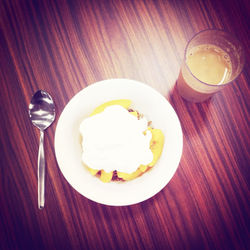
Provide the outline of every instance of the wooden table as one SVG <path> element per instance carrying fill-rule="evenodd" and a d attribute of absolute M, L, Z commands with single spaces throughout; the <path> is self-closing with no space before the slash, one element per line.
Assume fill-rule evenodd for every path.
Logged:
<path fill-rule="evenodd" d="M 203 29 L 212 28 L 224 29 L 236 35 L 246 47 L 246 61 L 249 62 L 249 1 L 120 1 L 41 0 L 37 1 L 15 0 L 0 0 L 0 42 L 1 46 L 0 75 L 1 154 L 0 211 L 0 249 L 7 249 L 249 249 L 249 141 L 249 68 L 247 63 L 239 78 L 232 84 L 206 102 L 199 104 L 188 103 L 179 96 L 175 88 L 186 44 L 193 35 Z M 155 88 L 171 103 L 179 117 L 183 129 L 184 139 L 183 153 L 179 167 L 173 178 L 165 188 L 151 199 L 131 206 L 117 207 L 102 205 L 89 200 L 81 195 L 70 186 L 61 173 L 56 161 L 54 149 L 54 135 L 58 119 L 64 107 L 75 94 L 88 85 L 108 78 L 128 78 L 143 82 Z M 45 142 L 47 164 L 46 187 L 46 207 L 42 210 L 37 209 L 37 156 L 39 137 L 39 132 L 30 122 L 27 110 L 32 94 L 39 89 L 44 89 L 52 95 L 56 104 L 57 115 L 54 124 L 46 131 Z"/>

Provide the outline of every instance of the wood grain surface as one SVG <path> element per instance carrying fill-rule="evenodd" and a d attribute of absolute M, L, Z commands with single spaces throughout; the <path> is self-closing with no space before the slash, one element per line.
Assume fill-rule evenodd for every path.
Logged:
<path fill-rule="evenodd" d="M 211 1 L 180 0 L 166 1 L 136 0 L 132 1 L 78 0 L 0 0 L 0 122 L 1 126 L 0 147 L 0 249 L 246 249 L 250 249 L 249 234 L 249 160 L 250 136 L 249 125 L 249 21 L 250 5 L 248 1 Z M 178 115 L 183 128 L 184 140 L 183 153 L 179 167 L 173 178 L 165 188 L 151 199 L 132 206 L 116 207 L 102 205 L 89 200 L 78 193 L 67 182 L 60 171 L 56 161 L 54 149 L 54 135 L 58 119 L 64 107 L 75 94 L 85 87 L 97 81 L 110 78 L 128 78 L 141 81 L 155 88 L 169 100 Z M 236 36 L 245 45 L 246 55 L 246 65 L 240 77 L 232 84 L 204 103 L 196 104 L 186 102 L 176 93 L 175 84 L 179 73 L 185 46 L 190 38 L 199 31 L 208 28 L 215 28 L 227 30 Z M 54 124 L 46 131 L 45 142 L 47 167 L 46 178 L 46 204 L 43 210 L 37 209 L 37 157 L 39 138 L 39 131 L 30 122 L 27 110 L 32 94 L 39 89 L 44 89 L 52 95 L 56 104 L 57 115 Z"/>

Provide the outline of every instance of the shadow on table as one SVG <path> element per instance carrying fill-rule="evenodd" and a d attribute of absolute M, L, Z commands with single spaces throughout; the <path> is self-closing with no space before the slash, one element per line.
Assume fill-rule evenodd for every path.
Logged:
<path fill-rule="evenodd" d="M 175 84 L 174 88 L 171 91 L 167 97 L 167 98 L 175 110 L 177 114 L 181 124 L 184 136 L 191 137 L 196 136 L 202 133 L 203 129 L 208 121 L 207 119 L 209 115 L 209 107 L 211 103 L 211 99 L 208 99 L 208 100 L 201 103 L 195 103 L 189 102 L 182 98 L 179 94 Z"/>
<path fill-rule="evenodd" d="M 89 201 L 89 205 L 91 209 L 95 215 L 95 219 L 98 221 L 102 221 L 108 223 L 120 223 L 125 220 L 128 221 L 134 220 L 136 218 L 140 217 L 142 213 L 146 213 L 146 214 L 151 210 L 155 211 L 154 210 L 154 208 L 155 204 L 161 200 L 164 195 L 162 191 L 161 191 L 154 196 L 146 200 L 132 205 L 122 206 L 112 206 L 100 204 L 93 202 L 94 201 Z"/>

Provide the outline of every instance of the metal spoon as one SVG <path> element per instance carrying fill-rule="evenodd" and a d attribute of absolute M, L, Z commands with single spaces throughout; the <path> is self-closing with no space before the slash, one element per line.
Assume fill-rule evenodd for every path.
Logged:
<path fill-rule="evenodd" d="M 40 129 L 40 142 L 38 156 L 38 206 L 40 210 L 44 207 L 45 199 L 45 167 L 44 144 L 43 146 L 44 138 L 44 130 L 51 125 L 55 118 L 55 106 L 52 97 L 46 92 L 42 90 L 38 90 L 33 96 L 30 103 L 29 108 L 29 115 L 32 122 L 36 127 Z"/>

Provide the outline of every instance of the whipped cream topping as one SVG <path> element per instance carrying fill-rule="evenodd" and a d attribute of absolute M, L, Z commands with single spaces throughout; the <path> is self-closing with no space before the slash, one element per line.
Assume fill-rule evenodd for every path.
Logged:
<path fill-rule="evenodd" d="M 146 165 L 150 163 L 153 159 L 153 155 L 150 149 L 150 141 L 152 137 L 151 131 L 147 130 L 148 124 L 147 120 L 145 118 L 139 119 L 133 115 L 130 114 L 126 109 L 119 105 L 113 105 L 108 107 L 102 112 L 87 118 L 80 123 L 80 132 L 82 136 L 82 147 L 83 151 L 82 156 L 82 161 L 89 167 L 93 169 L 102 170 L 102 169 L 106 172 L 110 172 L 115 170 L 126 173 L 131 173 L 137 170 L 137 169 L 141 164 Z"/>

